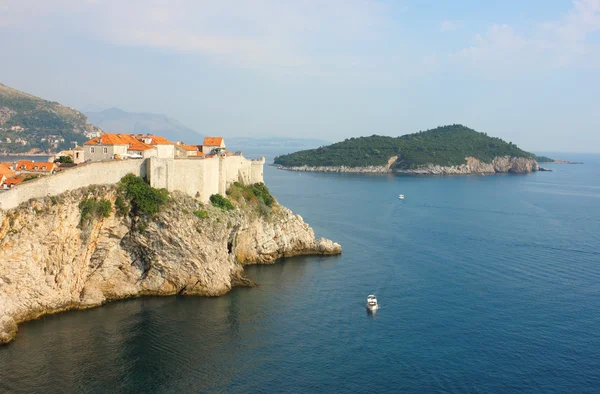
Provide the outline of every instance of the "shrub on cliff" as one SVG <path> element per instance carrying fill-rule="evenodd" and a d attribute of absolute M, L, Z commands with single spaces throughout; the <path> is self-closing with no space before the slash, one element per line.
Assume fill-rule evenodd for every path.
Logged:
<path fill-rule="evenodd" d="M 87 198 L 79 204 L 81 215 L 80 220 L 80 224 L 83 224 L 93 219 L 101 217 L 108 217 L 112 209 L 111 201 L 104 199 L 97 200 L 92 198 Z"/>
<path fill-rule="evenodd" d="M 214 194 L 210 196 L 210 201 L 212 205 L 218 208 L 225 210 L 233 210 L 234 208 L 231 202 L 226 198 L 219 194 Z"/>
<path fill-rule="evenodd" d="M 275 202 L 275 200 L 264 183 L 258 183 L 248 186 L 244 185 L 239 182 L 235 182 L 227 191 L 227 195 L 229 195 L 233 200 L 239 201 L 243 198 L 247 202 L 257 201 L 265 205 L 270 208 Z"/>
<path fill-rule="evenodd" d="M 195 210 L 193 213 L 195 216 L 201 219 L 209 218 L 208 217 L 208 212 L 204 210 Z"/>
<path fill-rule="evenodd" d="M 131 212 L 135 215 L 152 215 L 158 213 L 162 205 L 164 205 L 168 200 L 168 191 L 165 189 L 159 189 L 153 188 L 144 181 L 145 180 L 133 174 L 129 174 L 124 176 L 119 183 L 119 188 L 130 202 Z"/>

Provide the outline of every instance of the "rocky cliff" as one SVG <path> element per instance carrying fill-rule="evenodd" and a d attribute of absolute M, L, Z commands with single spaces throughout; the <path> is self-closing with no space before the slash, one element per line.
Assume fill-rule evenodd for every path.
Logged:
<path fill-rule="evenodd" d="M 68 192 L 59 196 L 29 201 L 12 210 L 0 212 L 0 343 L 6 343 L 16 335 L 17 323 L 69 309 L 94 307 L 109 301 L 143 295 L 189 294 L 211 296 L 223 295 L 235 286 L 252 284 L 244 277 L 243 264 L 272 263 L 278 258 L 303 254 L 341 254 L 340 245 L 324 239 L 316 240 L 313 231 L 300 216 L 277 204 L 267 210 L 259 210 L 249 204 L 238 204 L 234 210 L 226 211 L 210 206 L 203 206 L 194 199 L 178 193 L 172 193 L 166 206 L 154 217 L 145 221 L 128 215 L 120 217 L 114 208 L 118 189 L 106 186 L 86 188 Z M 81 219 L 80 203 L 89 197 L 106 199 L 112 202 L 110 213 L 86 222 Z"/>
<path fill-rule="evenodd" d="M 319 172 L 329 172 L 352 173 L 384 174 L 392 172 L 392 166 L 398 158 L 398 156 L 393 156 L 388 159 L 387 165 L 377 166 L 362 166 L 358 167 L 344 166 L 294 166 L 291 167 L 278 165 L 276 166 L 280 169 L 294 171 Z"/>
<path fill-rule="evenodd" d="M 295 171 L 322 172 L 359 173 L 374 174 L 381 174 L 397 172 L 399 173 L 429 175 L 456 175 L 506 173 L 526 173 L 540 170 L 538 164 L 534 159 L 504 156 L 494 158 L 491 163 L 485 163 L 475 158 L 471 157 L 466 158 L 467 163 L 455 166 L 443 166 L 431 164 L 423 165 L 413 169 L 393 169 L 393 163 L 399 158 L 395 156 L 390 159 L 387 166 L 375 166 L 357 167 L 335 166 L 319 166 L 315 167 L 307 166 L 290 167 L 282 166 L 276 166 L 281 169 Z"/>
<path fill-rule="evenodd" d="M 466 158 L 467 163 L 456 166 L 443 166 L 428 164 L 414 169 L 398 171 L 398 172 L 413 174 L 440 175 L 456 175 L 479 174 L 483 173 L 487 174 L 500 173 L 526 173 L 538 171 L 539 167 L 537 161 L 528 158 L 504 156 L 494 158 L 491 163 L 485 163 L 475 158 L 471 157 Z"/>

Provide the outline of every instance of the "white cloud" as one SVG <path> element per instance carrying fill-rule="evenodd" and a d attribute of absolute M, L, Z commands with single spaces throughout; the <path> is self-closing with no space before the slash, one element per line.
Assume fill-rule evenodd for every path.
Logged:
<path fill-rule="evenodd" d="M 125 46 L 145 46 L 180 52 L 205 55 L 241 67 L 284 68 L 312 67 L 317 70 L 322 62 L 326 63 L 339 54 L 347 56 L 373 38 L 378 30 L 385 22 L 385 5 L 377 0 L 329 0 L 325 3 L 319 0 L 127 0 L 82 1 L 72 0 L 56 0 L 52 2 L 31 0 L 21 0 L 13 7 L 8 9 L 5 19 L 0 16 L 0 27 L 3 20 L 11 21 L 13 27 L 36 29 L 44 28 L 68 29 L 72 33 L 90 36 Z M 64 27 L 57 24 L 57 14 L 70 17 L 71 25 Z M 6 0 L 0 0 L 0 8 Z"/>
<path fill-rule="evenodd" d="M 518 69 L 529 66 L 570 67 L 600 67 L 600 48 L 591 41 L 590 35 L 600 31 L 600 0 L 579 0 L 574 2 L 572 7 L 560 20 L 539 23 L 529 35 L 521 34 L 508 24 L 490 26 L 485 34 L 477 34 L 473 39 L 473 44 L 461 50 L 455 57 L 464 59 L 479 67 L 486 66 L 498 70 Z"/>
<path fill-rule="evenodd" d="M 444 20 L 440 25 L 440 31 L 443 32 L 449 32 L 454 31 L 460 28 L 463 25 L 459 22 L 450 20 Z"/>

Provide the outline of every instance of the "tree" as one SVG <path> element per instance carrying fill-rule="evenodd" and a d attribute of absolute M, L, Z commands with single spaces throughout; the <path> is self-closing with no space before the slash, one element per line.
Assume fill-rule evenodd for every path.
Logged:
<path fill-rule="evenodd" d="M 70 156 L 61 156 L 54 161 L 56 163 L 66 164 L 67 163 L 74 163 L 73 158 Z"/>

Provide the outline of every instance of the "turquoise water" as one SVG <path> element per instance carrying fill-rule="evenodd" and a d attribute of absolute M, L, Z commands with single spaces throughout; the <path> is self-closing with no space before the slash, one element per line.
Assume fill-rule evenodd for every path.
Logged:
<path fill-rule="evenodd" d="M 555 172 L 524 175 L 447 177 L 408 177 L 297 173 L 265 168 L 266 182 L 281 203 L 301 214 L 320 234 L 343 244 L 343 256 L 293 258 L 273 266 L 248 267 L 247 273 L 260 287 L 235 289 L 230 295 L 217 298 L 184 297 L 148 298 L 118 302 L 93 310 L 68 312 L 21 325 L 17 341 L 0 350 L 0 392 L 376 392 L 597 392 L 600 380 L 600 156 L 569 157 L 585 165 L 549 165 Z M 375 292 L 382 307 L 374 316 L 365 313 L 365 297 Z M 407 199 L 398 201 L 397 194 L 404 193 Z"/>

